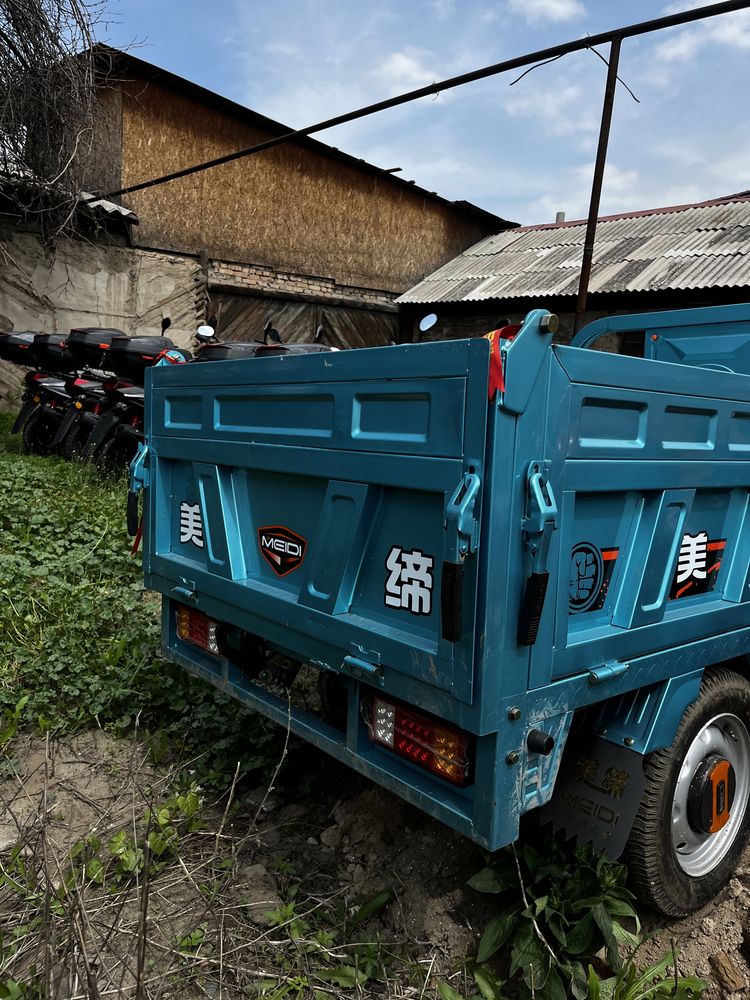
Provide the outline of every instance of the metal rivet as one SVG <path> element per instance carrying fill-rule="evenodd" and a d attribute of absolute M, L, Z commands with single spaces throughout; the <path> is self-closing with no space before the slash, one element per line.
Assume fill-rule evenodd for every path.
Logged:
<path fill-rule="evenodd" d="M 623 741 L 625 746 L 633 746 L 636 740 L 632 737 L 625 737 Z"/>
<path fill-rule="evenodd" d="M 506 756 L 506 763 L 509 765 L 513 765 L 517 763 L 519 759 L 519 754 L 515 751 L 510 751 Z"/>
<path fill-rule="evenodd" d="M 521 717 L 521 709 L 515 706 L 508 709 L 508 719 L 512 721 L 518 721 Z"/>

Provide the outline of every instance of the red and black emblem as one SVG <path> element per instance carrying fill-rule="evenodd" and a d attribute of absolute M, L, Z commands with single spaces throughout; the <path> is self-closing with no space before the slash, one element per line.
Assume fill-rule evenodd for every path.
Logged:
<path fill-rule="evenodd" d="M 283 577 L 297 569 L 302 563 L 306 552 L 307 542 L 304 538 L 285 526 L 275 525 L 258 528 L 258 540 L 261 552 L 265 560 L 279 577 Z"/>

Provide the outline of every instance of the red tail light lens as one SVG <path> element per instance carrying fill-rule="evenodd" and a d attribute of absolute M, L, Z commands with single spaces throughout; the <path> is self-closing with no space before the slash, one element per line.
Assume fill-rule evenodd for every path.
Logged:
<path fill-rule="evenodd" d="M 417 711 L 401 703 L 375 694 L 369 701 L 367 716 L 368 733 L 372 742 L 388 749 L 418 766 L 460 787 L 466 787 L 471 781 L 471 734 Z"/>
<path fill-rule="evenodd" d="M 219 623 L 210 619 L 202 612 L 179 604 L 176 613 L 176 626 L 177 636 L 183 641 L 191 643 L 214 655 L 220 655 L 220 651 L 217 638 Z"/>

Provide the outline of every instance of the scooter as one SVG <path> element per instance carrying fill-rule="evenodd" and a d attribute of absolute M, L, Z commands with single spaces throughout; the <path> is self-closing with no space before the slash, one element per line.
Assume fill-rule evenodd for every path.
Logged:
<path fill-rule="evenodd" d="M 104 385 L 106 404 L 81 452 L 81 458 L 96 462 L 102 469 L 111 471 L 129 464 L 143 438 L 143 385 L 147 368 L 159 363 L 184 363 L 192 359 L 190 352 L 176 349 L 172 341 L 163 335 L 171 321 L 166 317 L 162 322 L 162 336 L 114 337 L 111 343 L 107 364 L 121 381 L 111 381 Z"/>

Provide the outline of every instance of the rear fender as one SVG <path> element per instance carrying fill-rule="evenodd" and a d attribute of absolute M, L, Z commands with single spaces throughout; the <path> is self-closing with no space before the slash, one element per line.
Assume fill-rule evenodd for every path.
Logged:
<path fill-rule="evenodd" d="M 574 836 L 581 843 L 589 843 L 613 859 L 621 854 L 626 844 L 645 789 L 643 759 L 645 755 L 672 744 L 685 711 L 698 698 L 703 672 L 702 668 L 618 696 L 602 703 L 597 712 L 583 717 L 564 754 L 552 799 L 541 815 L 566 836 Z"/>
<path fill-rule="evenodd" d="M 594 726 L 595 733 L 606 740 L 619 746 L 624 746 L 642 755 L 670 746 L 674 739 L 684 712 L 698 697 L 704 668 L 695 670 L 624 694 L 603 703 Z"/>

